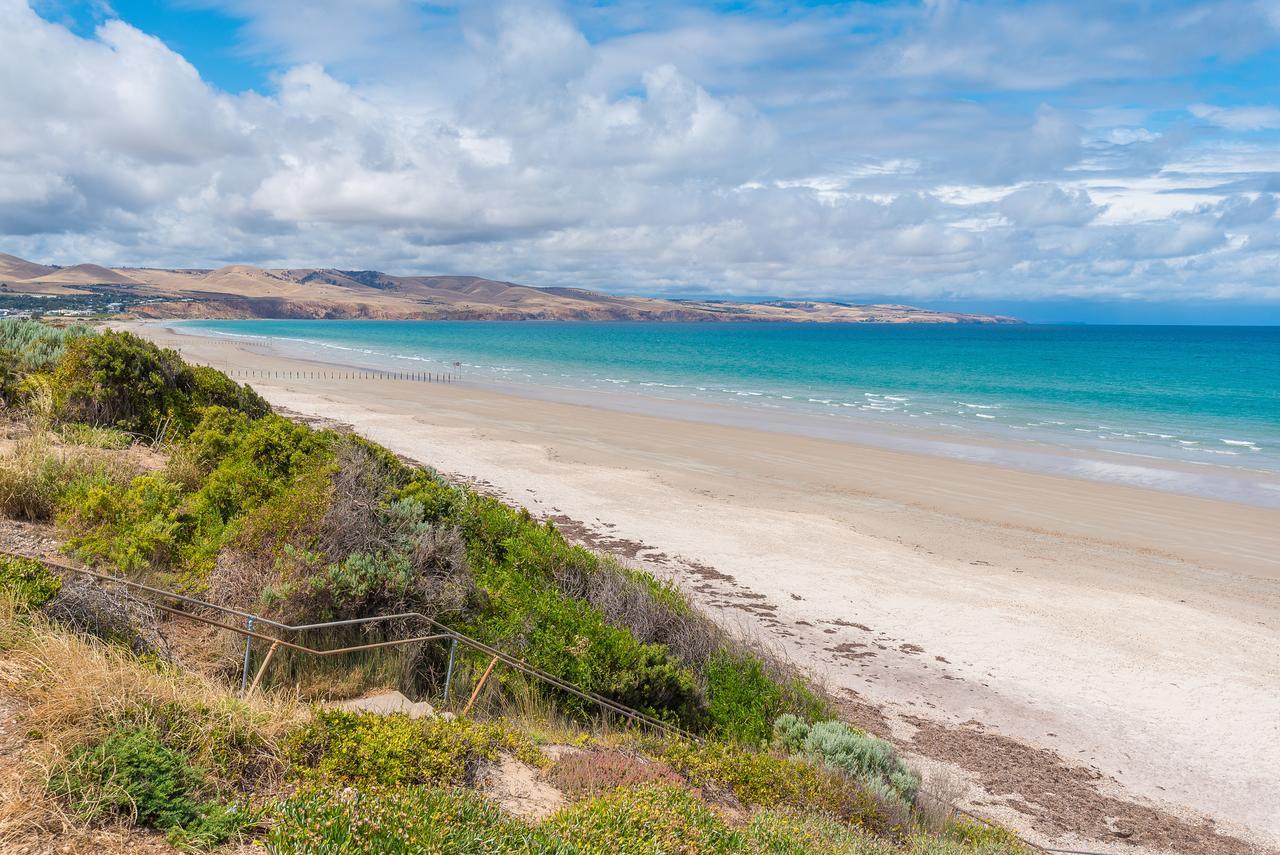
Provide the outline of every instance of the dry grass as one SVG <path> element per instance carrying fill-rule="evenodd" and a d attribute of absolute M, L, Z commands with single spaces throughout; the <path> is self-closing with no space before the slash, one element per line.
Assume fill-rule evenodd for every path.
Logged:
<path fill-rule="evenodd" d="M 280 695 L 255 696 L 244 702 L 234 698 L 223 684 L 161 664 L 148 664 L 124 649 L 67 632 L 38 619 L 18 619 L 10 599 L 0 596 L 0 711 L 10 713 L 6 732 L 12 744 L 15 732 L 25 736 L 9 750 L 20 762 L 7 762 L 0 783 L 0 851 L 17 851 L 19 841 L 55 834 L 94 838 L 46 790 L 53 773 L 77 747 L 98 743 L 121 722 L 154 724 L 199 764 L 215 772 L 229 769 L 227 746 L 236 746 L 231 778 L 255 781 L 260 792 L 277 785 L 281 771 L 278 743 L 288 729 L 308 714 L 296 700 Z"/>
<path fill-rule="evenodd" d="M 0 457 L 0 514 L 10 518 L 32 521 L 48 521 L 55 515 L 59 498 L 68 485 L 78 478 L 91 475 L 100 475 L 115 483 L 124 483 L 150 468 L 150 454 L 144 449 L 126 449 L 110 450 L 62 443 L 52 431 L 36 425 L 27 434 L 18 436 L 9 452 Z"/>

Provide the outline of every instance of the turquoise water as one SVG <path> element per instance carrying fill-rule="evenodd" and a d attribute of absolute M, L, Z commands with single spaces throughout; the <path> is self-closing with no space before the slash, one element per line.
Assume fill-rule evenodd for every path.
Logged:
<path fill-rule="evenodd" d="M 697 324 L 257 320 L 193 322 L 187 325 L 215 334 L 272 338 L 281 346 L 349 364 L 428 369 L 460 362 L 466 381 L 527 389 L 530 394 L 593 393 L 603 400 L 698 402 L 757 416 L 771 424 L 843 424 L 870 431 L 917 429 L 955 440 L 991 440 L 1280 473 L 1280 327 L 1206 327 L 835 325 L 805 324 Z"/>

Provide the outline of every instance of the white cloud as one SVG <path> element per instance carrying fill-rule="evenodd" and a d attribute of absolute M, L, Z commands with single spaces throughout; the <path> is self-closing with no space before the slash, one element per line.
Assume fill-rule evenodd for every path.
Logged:
<path fill-rule="evenodd" d="M 1196 107 L 1199 126 L 1156 126 L 1128 89 L 1112 94 L 1105 81 L 1140 78 L 1150 67 L 1248 51 L 1257 38 L 1233 31 L 1227 5 L 1209 2 L 1195 19 L 1162 21 L 1145 40 L 1104 6 L 993 7 L 985 17 L 966 4 L 814 9 L 782 22 L 658 4 L 669 25 L 655 28 L 650 8 L 469 3 L 446 26 L 433 23 L 437 9 L 402 0 L 379 0 L 374 14 L 361 4 L 204 0 L 246 18 L 247 47 L 281 66 L 268 92 L 231 95 L 212 86 L 169 46 L 117 19 L 83 39 L 14 0 L 0 0 L 0 249 L 46 261 L 200 265 L 228 262 L 465 272 L 531 282 L 621 289 L 816 295 L 1040 295 L 1064 292 L 1153 294 L 1163 287 L 1209 293 L 1215 276 L 1258 298 L 1275 294 L 1274 270 L 1257 259 L 1275 251 L 1275 181 L 1280 155 L 1266 140 L 1230 136 L 1271 126 L 1270 108 Z M 984 100 L 957 86 L 994 93 Z"/>
<path fill-rule="evenodd" d="M 1189 112 L 1198 118 L 1232 131 L 1253 131 L 1280 128 L 1280 108 L 1268 106 L 1228 107 L 1215 106 L 1210 104 L 1194 104 L 1188 108 Z"/>
<path fill-rule="evenodd" d="M 1083 226 L 1097 217 L 1106 207 L 1094 205 L 1087 191 L 1082 189 L 1066 190 L 1055 185 L 1037 184 L 1021 188 L 1004 197 L 999 204 L 1000 213 L 1019 227 L 1066 226 Z"/>

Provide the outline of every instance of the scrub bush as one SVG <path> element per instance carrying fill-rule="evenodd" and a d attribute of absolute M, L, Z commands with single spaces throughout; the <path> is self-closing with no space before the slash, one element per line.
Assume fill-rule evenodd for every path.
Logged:
<path fill-rule="evenodd" d="M 595 796 L 618 788 L 659 783 L 679 786 L 684 780 L 665 763 L 617 749 L 581 750 L 561 757 L 548 775 L 560 790 L 571 797 Z"/>
<path fill-rule="evenodd" d="M 65 797 L 77 813 L 89 820 L 106 814 L 127 817 L 141 825 L 169 832 L 173 841 L 190 847 L 205 848 L 223 843 L 254 822 L 252 813 L 245 808 L 223 804 L 210 797 L 210 789 L 202 770 L 192 765 L 184 754 L 164 746 L 153 728 L 113 730 L 101 744 L 81 747 L 71 754 L 65 767 L 51 779 L 51 787 L 56 794 Z"/>
<path fill-rule="evenodd" d="M 135 473 L 128 467 L 101 452 L 82 448 L 59 448 L 52 443 L 47 432 L 37 431 L 18 440 L 11 454 L 0 457 L 0 514 L 10 518 L 41 522 L 53 518 L 69 485 L 81 478 L 92 477 L 111 483 L 126 481 Z"/>
<path fill-rule="evenodd" d="M 72 340 L 92 334 L 90 327 L 78 324 L 65 327 L 56 327 L 30 319 L 6 318 L 0 320 L 0 351 L 8 354 L 8 360 L 16 374 L 47 369 L 56 363 L 62 356 L 67 343 Z"/>
<path fill-rule="evenodd" d="M 508 855 L 555 851 L 533 844 L 534 833 L 528 826 L 507 816 L 500 808 L 475 792 L 456 788 L 413 787 L 384 790 L 345 790 L 341 792 L 318 787 L 300 790 L 281 804 L 278 821 L 266 837 L 266 848 L 273 853 L 296 855 L 303 853 L 343 853 L 347 855 L 418 855 L 425 853 L 478 853 Z"/>
<path fill-rule="evenodd" d="M 743 656 L 735 657 L 726 652 L 719 652 L 706 665 L 705 672 L 709 705 L 709 718 L 715 731 L 726 738 L 757 744 L 767 743 L 771 733 L 771 723 L 781 710 L 783 690 L 765 675 L 762 664 L 756 658 Z"/>
<path fill-rule="evenodd" d="M 482 723 L 467 719 L 450 721 L 440 718 L 411 719 L 403 715 L 381 715 L 338 710 L 316 710 L 311 720 L 301 726 L 286 739 L 285 757 L 300 778 L 332 784 L 381 787 L 401 785 L 458 785 L 470 782 L 480 760 L 496 760 L 500 752 L 509 752 L 534 765 L 545 763 L 539 751 L 527 739 L 498 722 Z"/>
<path fill-rule="evenodd" d="M 539 829 L 551 839 L 571 847 L 581 847 L 580 851 L 614 853 L 618 855 L 650 855 L 654 853 L 687 853 L 693 855 L 708 853 L 739 853 L 747 850 L 744 839 L 705 804 L 685 790 L 669 786 L 647 785 L 642 787 L 619 789 L 601 797 L 580 802 L 552 816 Z"/>
<path fill-rule="evenodd" d="M 889 798 L 896 798 L 908 805 L 914 804 L 920 785 L 919 776 L 908 768 L 892 745 L 839 721 L 823 721 L 810 726 L 793 716 L 780 716 L 774 725 L 775 737 L 789 750 L 807 755 L 860 780 L 874 792 Z"/>
<path fill-rule="evenodd" d="M 62 587 L 62 579 L 43 564 L 35 560 L 0 555 L 0 589 L 9 593 L 18 609 L 24 611 L 39 609 L 56 596 Z"/>
<path fill-rule="evenodd" d="M 188 366 L 174 350 L 161 348 L 130 333 L 107 330 L 100 333 L 72 338 L 65 344 L 65 352 L 53 371 L 53 392 L 56 410 L 62 420 L 116 428 L 156 439 L 185 434 L 197 422 L 202 406 L 218 405 L 236 409 L 254 419 L 269 412 L 269 405 L 248 387 L 243 387 L 213 369 Z"/>
<path fill-rule="evenodd" d="M 800 759 L 724 743 L 696 744 L 674 740 L 662 746 L 656 755 L 683 775 L 692 785 L 728 791 L 744 805 L 763 807 L 790 807 L 824 812 L 850 822 L 878 829 L 886 824 L 872 795 L 856 782 L 844 775 L 815 766 Z"/>
<path fill-rule="evenodd" d="M 127 573 L 156 566 L 168 566 L 176 559 L 182 527 L 178 511 L 182 499 L 181 488 L 159 475 L 143 475 L 124 488 L 101 477 L 80 479 L 72 483 L 61 501 L 60 525 L 75 533 L 67 540 L 66 548 L 89 564 L 109 564 Z"/>

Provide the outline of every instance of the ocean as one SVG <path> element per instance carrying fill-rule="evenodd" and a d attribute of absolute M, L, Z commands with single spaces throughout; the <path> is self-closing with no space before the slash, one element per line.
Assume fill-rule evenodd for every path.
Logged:
<path fill-rule="evenodd" d="M 871 443 L 971 459 L 1280 507 L 1280 327 L 901 325 L 252 320 L 184 322 L 190 333 L 270 339 L 285 353 L 355 366 L 429 371 L 459 365 L 463 381 L 527 395 Z"/>

